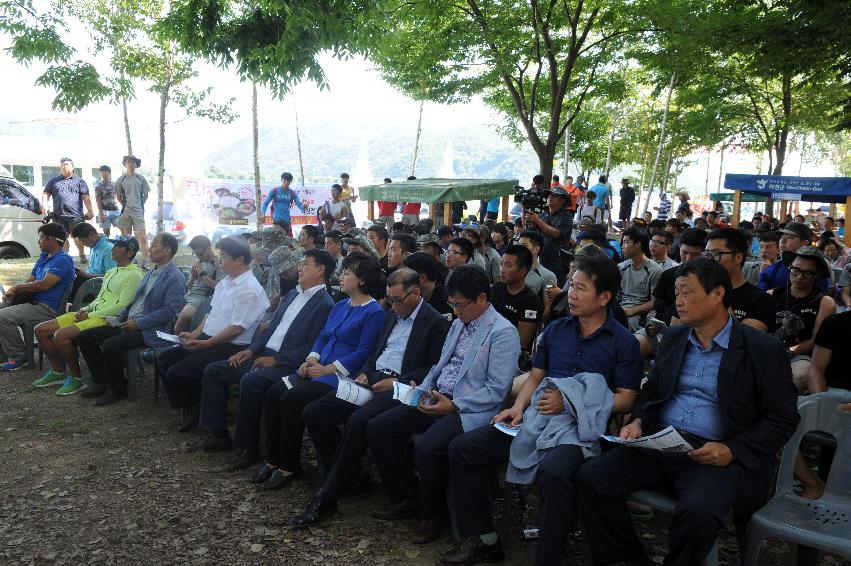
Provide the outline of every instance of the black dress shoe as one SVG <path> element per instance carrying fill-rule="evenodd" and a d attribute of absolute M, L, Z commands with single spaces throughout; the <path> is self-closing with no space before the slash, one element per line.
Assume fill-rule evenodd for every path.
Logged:
<path fill-rule="evenodd" d="M 275 469 L 268 478 L 268 479 L 260 485 L 261 490 L 268 491 L 282 488 L 289 484 L 301 475 L 299 472 L 290 472 L 279 469 Z"/>
<path fill-rule="evenodd" d="M 418 502 L 410 499 L 403 499 L 402 501 L 387 503 L 380 509 L 371 512 L 371 516 L 376 519 L 389 521 L 402 519 L 417 516 L 419 512 Z"/>
<path fill-rule="evenodd" d="M 112 404 L 126 399 L 127 397 L 126 392 L 118 391 L 112 388 L 108 388 L 105 393 L 96 400 L 94 404 L 96 406 L 104 406 Z"/>
<path fill-rule="evenodd" d="M 232 448 L 232 441 L 229 436 L 219 437 L 218 437 L 210 433 L 202 442 L 200 447 L 202 451 L 207 453 L 218 452 L 229 452 Z"/>
<path fill-rule="evenodd" d="M 236 454 L 225 469 L 225 471 L 230 472 L 240 471 L 249 467 L 260 460 L 260 456 L 258 452 L 254 450 L 242 449 Z"/>
<path fill-rule="evenodd" d="M 324 499 L 319 495 L 315 495 L 305 510 L 292 518 L 292 525 L 303 527 L 315 525 L 338 511 L 337 501 Z"/>
<path fill-rule="evenodd" d="M 439 563 L 443 566 L 465 566 L 486 563 L 498 562 L 503 560 L 505 555 L 501 542 L 499 539 L 492 545 L 485 544 L 479 536 L 472 536 L 453 546 L 438 559 Z"/>
<path fill-rule="evenodd" d="M 106 385 L 102 384 L 95 384 L 87 387 L 80 395 L 84 398 L 96 398 L 101 397 L 105 393 L 107 389 Z"/>
<path fill-rule="evenodd" d="M 265 482 L 272 474 L 276 470 L 277 469 L 264 462 L 256 472 L 249 479 L 250 483 L 261 484 Z"/>
<path fill-rule="evenodd" d="M 198 427 L 200 416 L 200 405 L 196 405 L 190 408 L 185 409 L 183 421 L 181 425 L 178 429 L 179 432 L 186 433 L 191 431 Z"/>
<path fill-rule="evenodd" d="M 421 545 L 428 544 L 438 539 L 443 534 L 446 529 L 446 522 L 442 514 L 438 514 L 426 519 L 420 520 L 414 530 L 414 535 L 412 541 L 414 544 Z"/>

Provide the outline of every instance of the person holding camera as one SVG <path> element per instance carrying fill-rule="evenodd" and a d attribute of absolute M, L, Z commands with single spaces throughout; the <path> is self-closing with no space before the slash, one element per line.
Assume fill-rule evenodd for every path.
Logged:
<path fill-rule="evenodd" d="M 542 265 L 551 271 L 556 275 L 558 287 L 563 287 L 567 274 L 568 268 L 561 256 L 560 250 L 570 238 L 573 224 L 573 214 L 567 210 L 569 199 L 568 193 L 560 186 L 544 192 L 546 193 L 549 211 L 541 214 L 530 212 L 524 213 L 524 222 L 526 226 L 534 225 L 543 236 L 543 246 L 540 259 Z"/>

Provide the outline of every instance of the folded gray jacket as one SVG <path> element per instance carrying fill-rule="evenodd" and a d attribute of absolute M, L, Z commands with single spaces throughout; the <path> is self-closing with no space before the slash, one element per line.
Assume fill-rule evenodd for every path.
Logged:
<path fill-rule="evenodd" d="M 534 482 L 538 466 L 548 450 L 560 445 L 575 445 L 581 447 L 586 457 L 598 454 L 598 440 L 600 435 L 605 433 L 606 427 L 612 408 L 614 397 L 602 375 L 597 373 L 580 373 L 568 378 L 544 378 L 534 393 L 530 404 L 523 416 L 522 427 L 512 442 L 506 480 L 513 483 L 530 484 Z M 546 390 L 556 388 L 561 392 L 565 410 L 557 415 L 541 415 L 535 405 Z"/>

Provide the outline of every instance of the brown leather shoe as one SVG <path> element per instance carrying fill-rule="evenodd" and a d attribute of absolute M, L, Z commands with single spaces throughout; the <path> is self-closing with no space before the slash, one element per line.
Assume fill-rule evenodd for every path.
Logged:
<path fill-rule="evenodd" d="M 413 543 L 418 545 L 422 545 L 430 543 L 438 539 L 444 533 L 446 526 L 446 521 L 441 513 L 427 519 L 420 520 L 414 530 Z"/>
<path fill-rule="evenodd" d="M 371 517 L 382 520 L 392 521 L 417 516 L 419 510 L 417 501 L 409 499 L 405 499 L 397 502 L 389 502 L 379 509 L 371 512 Z"/>
<path fill-rule="evenodd" d="M 441 556 L 438 559 L 440 566 L 465 566 L 486 563 L 498 562 L 503 560 L 505 555 L 501 542 L 499 539 L 492 545 L 485 544 L 479 536 L 471 536 L 452 547 Z"/>

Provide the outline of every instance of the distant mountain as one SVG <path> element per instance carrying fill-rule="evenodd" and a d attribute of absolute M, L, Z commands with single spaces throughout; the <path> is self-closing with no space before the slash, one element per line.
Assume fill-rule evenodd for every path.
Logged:
<path fill-rule="evenodd" d="M 356 186 L 367 184 L 365 177 L 371 175 L 371 182 L 378 182 L 385 177 L 403 181 L 409 174 L 413 156 L 415 128 L 402 130 L 389 126 L 377 125 L 363 132 L 347 129 L 346 125 L 327 123 L 300 129 L 306 181 L 311 182 L 333 182 L 343 170 L 352 174 L 352 184 Z M 440 177 L 452 172 L 456 178 L 514 178 L 523 181 L 537 169 L 537 159 L 532 151 L 519 149 L 499 136 L 488 126 L 465 126 L 446 131 L 433 131 L 424 123 L 416 172 L 418 177 Z M 277 179 L 282 171 L 290 171 L 298 178 L 298 151 L 294 129 L 272 126 L 259 129 L 261 174 L 264 178 Z M 253 177 L 252 144 L 250 134 L 211 154 L 202 164 L 207 175 L 231 178 Z M 366 163 L 361 157 L 362 140 L 366 148 Z"/>

